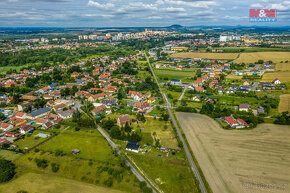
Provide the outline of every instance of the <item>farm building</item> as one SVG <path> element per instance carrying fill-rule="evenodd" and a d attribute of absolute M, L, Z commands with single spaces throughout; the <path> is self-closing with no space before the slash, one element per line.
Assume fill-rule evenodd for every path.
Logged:
<path fill-rule="evenodd" d="M 233 118 L 231 117 L 225 117 L 225 121 L 233 128 L 234 128 L 240 124 Z"/>

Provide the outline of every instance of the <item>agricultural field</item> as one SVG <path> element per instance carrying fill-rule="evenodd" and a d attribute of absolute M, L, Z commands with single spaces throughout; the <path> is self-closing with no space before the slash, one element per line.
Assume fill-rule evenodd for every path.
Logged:
<path fill-rule="evenodd" d="M 168 69 L 154 69 L 154 71 L 159 80 L 162 82 L 162 81 L 164 78 L 168 78 L 168 80 L 175 79 L 185 79 L 190 77 L 194 77 L 196 73 L 195 74 L 195 69 L 178 70 Z"/>
<path fill-rule="evenodd" d="M 241 193 L 247 192 L 258 193 L 273 192 L 271 193 L 290 192 L 289 185 L 290 181 L 289 177 L 290 147 L 290 133 L 289 126 L 276 125 L 270 124 L 262 124 L 252 130 L 225 130 L 221 128 L 216 121 L 204 115 L 189 113 L 177 113 L 176 115 L 185 134 L 191 148 L 213 192 L 220 193 L 230 192 Z"/>
<path fill-rule="evenodd" d="M 28 172 L 19 176 L 15 179 L 9 182 L 0 185 L 0 193 L 15 193 L 19 191 L 26 191 L 30 193 L 52 193 L 50 192 L 57 193 L 96 193 L 94 192 L 103 193 L 126 193 L 126 192 L 94 185 L 60 177 L 55 175 L 47 174 L 41 174 L 32 172 Z"/>
<path fill-rule="evenodd" d="M 275 66 L 275 70 L 280 71 L 289 71 L 290 69 L 290 63 L 277 63 Z"/>
<path fill-rule="evenodd" d="M 229 74 L 229 75 L 226 76 L 226 79 L 242 79 L 243 76 L 241 76 Z"/>
<path fill-rule="evenodd" d="M 270 61 L 270 60 L 274 62 L 275 63 L 279 63 L 282 61 L 290 60 L 290 56 L 289 52 L 253 52 L 251 53 L 241 53 L 238 58 L 233 61 L 236 63 L 254 63 L 258 61 L 259 60 Z"/>
<path fill-rule="evenodd" d="M 285 95 L 280 95 L 279 111 L 280 113 L 282 112 L 289 111 L 290 113 L 290 94 L 283 94 Z"/>
<path fill-rule="evenodd" d="M 290 81 L 290 72 L 272 72 L 268 73 L 265 73 L 263 76 L 262 81 L 272 81 L 276 78 L 277 78 L 281 81 Z"/>
<path fill-rule="evenodd" d="M 239 54 L 237 53 L 206 53 L 190 52 L 182 52 L 180 53 L 173 54 L 169 57 L 173 57 L 178 58 L 176 57 L 183 58 L 199 58 L 216 59 L 235 59 L 237 58 Z"/>

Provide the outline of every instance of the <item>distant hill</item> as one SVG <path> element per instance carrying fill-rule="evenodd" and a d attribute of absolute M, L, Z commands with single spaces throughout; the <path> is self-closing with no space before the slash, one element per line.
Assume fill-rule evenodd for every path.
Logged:
<path fill-rule="evenodd" d="M 177 24 L 175 24 L 168 27 L 169 28 L 180 29 L 185 27 Z"/>

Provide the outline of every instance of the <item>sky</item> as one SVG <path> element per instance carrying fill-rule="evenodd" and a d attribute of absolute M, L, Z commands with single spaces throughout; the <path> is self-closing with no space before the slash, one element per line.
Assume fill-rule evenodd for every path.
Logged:
<path fill-rule="evenodd" d="M 191 0 L 0 0 L 0 27 L 162 27 L 177 24 L 185 26 L 198 26 L 202 25 L 209 26 L 221 26 L 225 25 L 234 26 L 238 25 L 249 26 L 255 25 L 272 26 L 289 26 L 290 22 L 290 0 Z M 268 22 L 258 23 L 249 22 L 249 9 L 259 9 L 257 8 L 268 9 L 277 9 L 277 22 Z"/>

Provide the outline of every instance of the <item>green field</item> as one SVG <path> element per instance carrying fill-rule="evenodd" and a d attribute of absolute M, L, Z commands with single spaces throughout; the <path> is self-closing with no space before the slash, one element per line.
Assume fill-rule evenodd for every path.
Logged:
<path fill-rule="evenodd" d="M 81 153 L 75 157 L 77 157 L 85 159 L 89 159 L 101 161 L 114 161 L 114 157 L 113 157 L 111 148 L 110 147 L 101 135 L 97 130 L 85 131 L 80 131 L 76 132 L 69 130 L 63 132 L 54 138 L 39 147 L 41 150 L 54 152 L 57 150 L 62 150 L 66 154 L 71 154 L 71 149 L 79 149 Z"/>
<path fill-rule="evenodd" d="M 87 193 L 96 193 L 94 192 L 103 193 L 125 193 L 125 191 L 121 191 L 109 188 L 102 187 L 86 183 L 73 180 L 60 177 L 50 174 L 42 174 L 31 172 L 20 175 L 16 178 L 8 183 L 0 184 L 0 193 L 15 193 L 19 191 L 26 191 L 30 193 Z"/>
<path fill-rule="evenodd" d="M 164 78 L 168 78 L 168 80 L 175 79 L 184 79 L 190 77 L 194 77 L 196 73 L 195 74 L 195 69 L 178 70 L 168 69 L 154 69 L 154 71 L 159 80 L 162 82 Z"/>
<path fill-rule="evenodd" d="M 82 188 L 82 182 L 89 183 L 86 185 L 92 184 L 96 185 L 91 188 L 98 188 L 97 186 L 100 186 L 106 187 L 105 183 L 110 177 L 112 180 L 111 188 L 114 193 L 114 189 L 129 192 L 139 192 L 139 182 L 131 172 L 120 166 L 120 158 L 114 155 L 112 150 L 105 140 L 97 130 L 80 128 L 82 129 L 79 131 L 75 131 L 73 127 L 63 130 L 60 134 L 41 145 L 36 149 L 20 157 L 14 161 L 17 167 L 17 176 L 26 175 L 30 173 L 39 173 L 47 175 L 47 174 L 61 177 L 60 182 L 64 180 L 76 180 L 74 184 L 76 184 L 75 192 Z M 48 166 L 42 168 L 36 165 L 35 159 L 46 160 Z M 45 191 L 49 192 L 62 185 L 54 184 L 52 181 L 52 184 L 47 184 Z M 59 166 L 59 169 L 55 174 L 52 170 L 51 164 L 55 164 Z M 74 156 L 71 152 L 72 149 L 79 149 L 80 153 Z M 64 185 L 64 189 L 60 189 L 60 191 L 68 192 L 73 190 L 68 188 Z M 118 172 L 119 177 L 113 176 L 113 171 Z M 99 192 L 98 189 L 87 190 L 89 192 Z M 32 184 L 31 187 L 37 189 L 38 187 Z M 25 184 L 19 187 L 23 187 L 26 188 Z M 61 151 L 61 154 L 55 154 Z"/>
<path fill-rule="evenodd" d="M 133 160 L 138 166 L 146 175 L 148 177 L 161 189 L 167 193 L 188 192 L 198 192 L 197 188 L 193 179 L 193 176 L 189 168 L 186 163 L 186 159 L 183 153 L 176 152 L 176 155 L 169 154 L 167 158 L 165 151 L 164 153 L 157 149 L 151 148 L 147 148 L 148 153 L 142 154 L 128 153 L 128 156 L 133 159 Z M 161 157 L 157 156 L 160 155 Z"/>
<path fill-rule="evenodd" d="M 25 65 L 21 66 L 6 66 L 0 67 L 0 73 L 5 73 L 10 70 L 15 70 L 20 71 L 20 69 L 25 68 L 31 66 L 29 65 Z"/>

